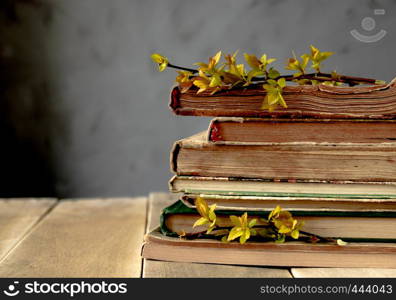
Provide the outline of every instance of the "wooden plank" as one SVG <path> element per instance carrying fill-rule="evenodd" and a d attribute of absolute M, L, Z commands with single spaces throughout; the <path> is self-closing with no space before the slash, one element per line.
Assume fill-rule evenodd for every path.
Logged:
<path fill-rule="evenodd" d="M 35 199 L 29 198 L 20 198 L 16 199 L 0 199 L 0 260 L 10 253 L 17 245 L 20 240 L 31 230 L 33 226 L 37 224 L 46 213 L 55 205 L 57 200 L 53 198 L 39 198 Z"/>
<path fill-rule="evenodd" d="M 184 263 L 157 261 L 145 259 L 143 267 L 143 277 L 148 278 L 177 278 L 210 277 L 234 277 L 238 278 L 253 277 L 259 277 L 263 278 L 267 277 L 290 278 L 291 274 L 287 269 L 281 268 L 248 267 L 242 266 L 235 266 L 211 264 L 189 263 Z M 160 213 L 163 208 L 169 205 L 177 199 L 177 195 L 174 195 L 166 193 L 152 193 L 149 197 L 149 203 L 148 222 L 147 229 L 151 230 L 158 226 Z"/>
<path fill-rule="evenodd" d="M 189 263 L 170 262 L 150 260 L 145 260 L 143 272 L 143 277 L 148 278 L 197 278 L 201 277 L 208 278 L 290 278 L 291 276 L 288 269 L 276 268 L 252 267 L 236 266 L 211 264 Z"/>
<path fill-rule="evenodd" d="M 93 199 L 63 200 L 53 210 L 21 243 L 9 256 L 0 263 L 0 277 L 141 277 L 141 265 L 140 250 L 145 229 L 146 219 L 147 198 L 115 198 L 113 199 Z"/>
<path fill-rule="evenodd" d="M 147 226 L 147 233 L 158 227 L 161 213 L 162 213 L 162 209 L 170 205 L 179 199 L 180 194 L 161 193 L 160 192 L 156 193 L 152 193 L 149 195 L 148 202 Z"/>
<path fill-rule="evenodd" d="M 300 278 L 314 278 L 312 277 L 321 278 L 321 277 L 328 278 L 332 277 L 337 278 L 357 278 L 355 277 L 364 278 L 372 278 L 376 277 L 383 278 L 396 278 L 396 269 L 387 269 L 365 268 L 293 268 L 291 270 L 293 277 Z"/>

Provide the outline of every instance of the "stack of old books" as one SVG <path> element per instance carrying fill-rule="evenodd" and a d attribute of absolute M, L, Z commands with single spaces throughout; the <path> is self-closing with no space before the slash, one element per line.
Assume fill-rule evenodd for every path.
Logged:
<path fill-rule="evenodd" d="M 261 109 L 261 104 L 265 91 L 253 89 L 232 90 L 213 94 L 197 94 L 194 89 L 182 94 L 177 86 L 172 90 L 170 106 L 177 115 L 214 116 L 207 131 L 176 142 L 171 152 L 171 169 L 176 174 L 170 181 L 171 192 L 181 193 L 180 200 L 163 210 L 159 229 L 148 234 L 142 252 L 144 257 L 163 260 L 251 265 L 304 266 L 396 267 L 396 86 L 393 82 L 387 85 L 366 87 L 289 86 L 284 89 L 284 96 L 289 108 L 270 112 Z M 318 235 L 346 241 L 347 245 L 320 243 L 289 242 L 283 243 L 249 241 L 243 245 L 236 242 L 224 243 L 216 239 L 201 238 L 193 239 L 182 239 L 178 237 L 202 231 L 204 226 L 193 227 L 194 223 L 200 216 L 195 208 L 195 200 L 203 198 L 209 205 L 216 203 L 216 215 L 226 223 L 230 214 L 239 215 L 246 211 L 250 217 L 265 217 L 278 205 L 291 212 L 297 219 L 304 221 L 304 230 Z"/>

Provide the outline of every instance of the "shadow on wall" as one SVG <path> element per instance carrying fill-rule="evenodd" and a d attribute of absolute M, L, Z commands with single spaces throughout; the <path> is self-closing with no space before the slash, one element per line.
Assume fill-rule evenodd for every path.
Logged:
<path fill-rule="evenodd" d="M 45 69 L 31 63 L 27 58 L 28 53 L 22 53 L 28 40 L 32 49 L 37 48 L 40 43 L 39 38 L 29 32 L 29 26 L 20 26 L 23 21 L 18 14 L 18 7 L 29 6 L 34 6 L 40 9 L 47 9 L 38 1 L 27 1 L 1 0 L 0 5 L 0 135 L 1 140 L 0 153 L 0 197 L 20 197 L 55 196 L 54 181 L 50 163 L 51 148 L 49 134 L 55 118 L 51 118 L 51 108 L 48 101 L 50 89 L 45 83 Z M 19 28 L 19 30 L 13 30 L 13 26 Z M 24 47 L 20 46 L 22 40 Z"/>

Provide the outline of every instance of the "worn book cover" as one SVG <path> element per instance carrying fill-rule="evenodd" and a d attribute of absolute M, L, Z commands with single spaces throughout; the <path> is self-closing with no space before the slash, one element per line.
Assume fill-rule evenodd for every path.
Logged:
<path fill-rule="evenodd" d="M 396 182 L 368 182 L 346 181 L 336 181 L 328 183 L 324 181 L 316 180 L 281 180 L 253 178 L 196 176 L 173 176 L 169 182 L 169 190 L 174 193 L 201 194 L 224 196 L 234 196 L 275 197 L 313 198 L 325 198 L 364 199 L 371 201 L 378 201 L 396 198 Z"/>
<path fill-rule="evenodd" d="M 319 85 L 286 86 L 283 90 L 283 96 L 287 104 L 287 108 L 278 107 L 272 112 L 262 109 L 262 103 L 266 93 L 261 87 L 242 87 L 215 93 L 205 92 L 198 94 L 195 88 L 182 93 L 178 85 L 171 90 L 170 107 L 177 115 L 208 116 L 251 117 L 303 117 L 326 118 L 352 118 L 375 119 L 394 119 L 396 115 L 396 90 L 395 79 L 388 84 L 368 86 L 342 87 Z"/>
<path fill-rule="evenodd" d="M 191 137 L 175 142 L 171 154 L 171 170 L 179 175 L 225 177 L 257 178 L 284 180 L 303 180 L 338 181 L 375 182 L 396 182 L 396 142 L 385 143 L 381 142 L 368 144 L 352 143 L 327 144 L 315 143 L 268 143 L 251 145 L 244 143 L 226 143 L 218 145 L 207 141 L 207 133 L 203 132 Z"/>
<path fill-rule="evenodd" d="M 340 238 L 346 241 L 357 241 L 396 242 L 396 233 L 393 228 L 396 228 L 396 211 L 339 211 L 317 210 L 306 210 L 296 208 L 293 212 L 293 216 L 304 222 L 304 230 L 321 236 L 335 238 Z M 207 226 L 199 226 L 193 227 L 194 222 L 198 220 L 200 216 L 196 209 L 187 206 L 184 202 L 180 200 L 165 208 L 161 216 L 160 224 L 161 232 L 166 235 L 175 236 L 197 233 L 206 231 Z M 232 224 L 229 218 L 230 215 L 243 215 L 244 209 L 233 210 L 225 209 L 216 211 L 218 225 L 222 227 L 226 227 Z M 270 211 L 257 210 L 249 211 L 249 219 L 256 218 L 259 225 L 266 220 Z"/>
<path fill-rule="evenodd" d="M 276 119 L 229 117 L 217 117 L 211 121 L 208 129 L 207 140 L 219 144 L 225 142 L 246 143 L 250 144 L 261 143 L 287 143 L 328 144 L 353 143 L 357 144 L 390 143 L 396 141 L 396 120 L 370 120 L 358 119 L 354 120 L 338 119 Z"/>

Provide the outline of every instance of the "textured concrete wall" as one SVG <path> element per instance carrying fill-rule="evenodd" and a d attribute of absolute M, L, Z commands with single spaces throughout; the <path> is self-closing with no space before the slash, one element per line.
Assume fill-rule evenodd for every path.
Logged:
<path fill-rule="evenodd" d="M 176 63 L 186 65 L 203 60 L 220 49 L 230 52 L 237 49 L 258 54 L 265 52 L 281 59 L 275 64 L 280 67 L 293 49 L 296 53 L 304 52 L 311 43 L 320 48 L 338 53 L 326 63 L 339 72 L 355 75 L 375 77 L 388 80 L 396 75 L 395 60 L 395 1 L 356 1 L 280 0 L 263 1 L 223 0 L 178 1 L 70 0 L 26 0 L 22 1 L 2 0 L 0 18 L 0 46 L 1 82 L 0 99 L 2 146 L 0 162 L 2 166 L 0 189 L 2 195 L 33 195 L 54 194 L 67 197 L 84 196 L 136 195 L 155 190 L 166 190 L 170 175 L 168 157 L 172 141 L 206 129 L 208 122 L 207 118 L 175 117 L 167 108 L 168 92 L 175 76 L 173 71 L 158 73 L 149 59 L 150 53 L 159 51 Z M 349 34 L 354 27 L 363 33 L 370 34 L 384 28 L 388 34 L 377 43 L 361 43 Z M 369 33 L 360 28 L 361 19 L 372 15 L 377 22 L 376 29 Z M 385 15 L 374 16 L 373 9 L 386 9 Z"/>

